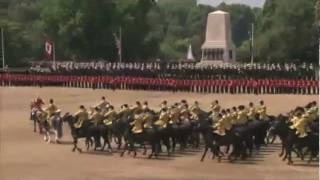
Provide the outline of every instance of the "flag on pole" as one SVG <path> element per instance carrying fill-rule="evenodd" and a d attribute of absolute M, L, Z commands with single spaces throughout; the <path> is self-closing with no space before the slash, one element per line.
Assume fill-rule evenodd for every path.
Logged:
<path fill-rule="evenodd" d="M 119 38 L 115 32 L 113 35 L 115 39 L 116 46 L 118 50 L 119 60 L 121 63 L 122 59 L 122 31 L 120 26 L 119 33 Z"/>
<path fill-rule="evenodd" d="M 51 40 L 46 40 L 45 43 L 45 55 L 49 60 L 53 60 L 53 50 L 54 46 L 53 48 L 53 42 L 49 41 Z"/>
<path fill-rule="evenodd" d="M 116 46 L 118 50 L 118 54 L 120 57 L 121 53 L 121 42 L 118 36 L 114 33 L 115 40 Z"/>

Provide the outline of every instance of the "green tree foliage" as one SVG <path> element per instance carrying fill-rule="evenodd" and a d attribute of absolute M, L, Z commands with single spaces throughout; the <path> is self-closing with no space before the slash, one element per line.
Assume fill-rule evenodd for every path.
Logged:
<path fill-rule="evenodd" d="M 315 10 L 315 0 L 304 1 L 296 0 L 284 0 L 280 1 L 274 0 L 267 0 L 265 5 L 258 25 L 257 42 L 257 54 L 260 61 L 276 61 L 281 62 L 289 60 L 300 62 L 302 61 L 315 62 L 317 61 L 316 56 L 316 42 L 314 38 L 316 31 L 314 24 Z"/>
<path fill-rule="evenodd" d="M 250 34 L 251 25 L 253 21 L 258 29 L 255 35 L 256 43 L 255 53 L 259 61 L 282 61 L 291 60 L 316 62 L 317 37 L 315 22 L 316 12 L 316 0 L 303 1 L 299 0 L 267 0 L 263 9 L 236 4 L 230 5 L 223 3 L 216 7 L 197 5 L 196 0 L 158 0 L 156 4 L 154 0 L 0 0 L 7 3 L 8 7 L 0 9 L 2 13 L 8 10 L 6 15 L 1 14 L 0 24 L 5 30 L 6 59 L 9 65 L 19 65 L 27 59 L 39 60 L 44 58 L 43 45 L 45 39 L 50 39 L 55 43 L 57 59 L 65 60 L 74 59 L 80 60 L 99 59 L 118 60 L 118 54 L 114 34 L 119 35 L 119 29 L 122 28 L 122 35 L 123 59 L 131 61 L 143 61 L 152 59 L 171 60 L 178 60 L 185 59 L 189 45 L 192 45 L 194 54 L 197 59 L 201 59 L 201 46 L 204 42 L 207 17 L 208 13 L 218 9 L 230 12 L 233 40 L 237 48 L 237 59 L 248 62 L 250 58 Z"/>

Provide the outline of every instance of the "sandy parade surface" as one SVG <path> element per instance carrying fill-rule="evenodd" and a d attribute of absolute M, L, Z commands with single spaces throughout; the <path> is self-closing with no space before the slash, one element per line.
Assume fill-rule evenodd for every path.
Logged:
<path fill-rule="evenodd" d="M 280 150 L 280 144 L 275 144 L 265 147 L 257 154 L 245 161 L 230 163 L 224 159 L 220 164 L 208 155 L 204 162 L 200 162 L 202 149 L 190 149 L 185 152 L 177 152 L 170 157 L 162 156 L 158 159 L 148 159 L 140 151 L 137 158 L 127 155 L 121 158 L 118 152 L 95 152 L 91 151 L 80 154 L 71 152 L 71 140 L 69 128 L 64 124 L 64 144 L 48 144 L 43 141 L 43 137 L 33 131 L 33 124 L 29 119 L 30 101 L 39 95 L 47 102 L 49 98 L 54 98 L 62 113 L 69 112 L 75 112 L 80 105 L 91 106 L 95 104 L 100 100 L 101 96 L 105 96 L 118 110 L 121 104 L 127 103 L 132 105 L 136 101 L 148 101 L 151 108 L 158 109 L 161 101 L 166 100 L 171 103 L 185 99 L 191 104 L 195 100 L 199 101 L 202 108 L 207 110 L 213 100 L 218 99 L 222 107 L 231 107 L 235 105 L 246 104 L 252 101 L 257 104 L 260 100 L 264 100 L 268 108 L 268 113 L 274 115 L 287 112 L 298 105 L 303 105 L 314 100 L 318 100 L 318 96 L 290 95 L 245 95 L 211 94 L 181 93 L 144 91 L 120 91 L 62 88 L 7 87 L 0 87 L 0 180 L 40 180 L 45 179 L 54 180 L 59 179 L 64 180 L 115 179 L 170 179 L 174 180 L 183 179 L 206 179 L 227 180 L 231 179 L 252 180 L 283 180 L 287 179 L 294 180 L 313 180 L 318 179 L 318 162 L 308 164 L 295 158 L 294 166 L 289 166 L 278 157 Z"/>

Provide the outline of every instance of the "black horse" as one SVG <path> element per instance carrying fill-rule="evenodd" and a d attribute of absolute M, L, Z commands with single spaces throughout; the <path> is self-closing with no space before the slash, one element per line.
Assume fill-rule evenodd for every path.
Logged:
<path fill-rule="evenodd" d="M 246 157 L 244 154 L 246 149 L 244 136 L 242 130 L 242 129 L 237 128 L 237 129 L 226 133 L 226 135 L 222 136 L 219 135 L 213 132 L 212 127 L 212 122 L 210 118 L 209 119 L 207 115 L 204 114 L 200 116 L 198 129 L 201 133 L 203 137 L 203 139 L 205 143 L 205 149 L 203 154 L 201 158 L 201 161 L 203 161 L 205 156 L 206 156 L 207 151 L 210 149 L 213 154 L 213 158 L 218 155 L 218 161 L 220 162 L 223 155 L 223 154 L 220 150 L 220 146 L 227 146 L 232 145 L 233 149 L 228 158 L 231 161 L 235 160 L 242 155 L 244 159 Z M 231 158 L 233 157 L 234 159 Z"/>
<path fill-rule="evenodd" d="M 99 140 L 100 141 L 101 136 L 104 140 L 104 144 L 102 148 L 100 149 L 103 151 L 106 144 L 108 144 L 109 149 L 111 149 L 111 146 L 108 137 L 108 129 L 107 127 L 103 125 L 99 125 L 95 128 L 92 123 L 88 121 L 83 122 L 81 128 L 75 128 L 74 124 L 77 122 L 77 118 L 73 116 L 68 113 L 66 113 L 63 117 L 63 121 L 68 123 L 71 130 L 71 135 L 73 139 L 73 142 L 74 146 L 72 150 L 73 151 L 78 150 L 81 154 L 82 150 L 82 149 L 78 147 L 78 139 L 83 138 L 87 139 L 86 140 L 86 144 L 87 148 L 87 151 L 93 143 L 92 138 L 94 138 L 96 143 L 95 144 L 94 150 L 97 150 Z"/>
<path fill-rule="evenodd" d="M 289 165 L 293 164 L 292 158 L 291 155 L 294 151 L 297 155 L 299 157 L 303 160 L 304 158 L 304 153 L 302 152 L 303 148 L 307 147 L 307 151 L 310 151 L 310 158 L 308 162 L 311 162 L 314 157 L 316 157 L 319 152 L 319 138 L 318 131 L 311 131 L 307 136 L 303 138 L 299 138 L 295 131 L 295 130 L 288 128 L 292 124 L 288 121 L 288 117 L 286 116 L 279 115 L 277 119 L 272 123 L 270 132 L 275 135 L 279 136 L 280 139 L 282 144 L 282 150 L 280 154 L 279 155 L 280 157 L 284 155 L 285 155 L 282 160 L 284 161 L 288 158 L 288 163 Z M 318 127 L 319 123 L 318 119 L 309 126 L 314 127 L 318 130 L 317 125 Z"/>

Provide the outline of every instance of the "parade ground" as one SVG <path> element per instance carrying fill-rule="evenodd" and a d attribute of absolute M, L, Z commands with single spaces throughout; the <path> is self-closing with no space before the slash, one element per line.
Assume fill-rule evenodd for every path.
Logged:
<path fill-rule="evenodd" d="M 96 152 L 92 151 L 80 153 L 71 151 L 72 147 L 69 126 L 64 124 L 64 135 L 62 144 L 49 144 L 43 141 L 43 136 L 33 132 L 33 123 L 29 120 L 30 102 L 39 95 L 47 104 L 50 97 L 54 99 L 57 106 L 62 110 L 62 114 L 68 112 L 75 113 L 80 105 L 88 107 L 95 105 L 103 95 L 118 110 L 121 105 L 126 103 L 130 105 L 138 101 L 148 101 L 151 108 L 157 110 L 161 101 L 166 100 L 170 104 L 185 98 L 191 105 L 196 99 L 200 104 L 201 108 L 208 110 L 211 102 L 217 99 L 223 108 L 229 108 L 243 104 L 248 105 L 250 101 L 256 104 L 263 99 L 267 107 L 267 113 L 272 115 L 285 114 L 297 106 L 303 106 L 311 101 L 318 100 L 318 95 L 246 95 L 212 94 L 182 93 L 147 91 L 121 91 L 63 88 L 8 87 L 0 87 L 0 180 L 92 180 L 103 180 L 107 179 L 116 180 L 130 179 L 141 180 L 161 179 L 180 180 L 195 180 L 200 179 L 207 180 L 288 180 L 317 180 L 319 167 L 317 162 L 308 163 L 294 158 L 294 165 L 289 166 L 278 157 L 280 150 L 280 144 L 276 143 L 263 148 L 258 154 L 254 152 L 252 157 L 245 161 L 230 163 L 224 158 L 220 164 L 216 159 L 212 160 L 209 152 L 204 162 L 199 162 L 204 149 L 189 149 L 183 152 L 177 152 L 170 157 L 163 155 L 158 159 L 149 159 L 140 151 L 135 159 L 130 155 L 126 154 L 120 158 L 120 153 L 115 149 L 113 153 L 107 152 Z M 83 140 L 80 145 L 85 150 Z"/>

